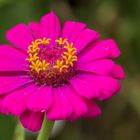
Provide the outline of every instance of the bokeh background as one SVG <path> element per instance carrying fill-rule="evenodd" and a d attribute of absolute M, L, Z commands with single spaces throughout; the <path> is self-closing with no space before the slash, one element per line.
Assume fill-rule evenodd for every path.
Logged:
<path fill-rule="evenodd" d="M 122 52 L 121 57 L 116 61 L 121 64 L 125 70 L 126 74 L 126 79 L 121 83 L 123 84 L 121 92 L 110 100 L 102 102 L 100 105 L 103 111 L 103 115 L 98 118 L 89 120 L 90 119 L 81 120 L 71 123 L 59 122 L 55 128 L 55 131 L 52 136 L 51 140 L 140 140 L 140 0 L 73 0 L 0 0 L 0 43 L 5 43 L 5 32 L 10 28 L 15 25 L 19 23 L 27 23 L 31 21 L 39 21 L 40 17 L 44 14 L 53 9 L 63 22 L 68 19 L 71 20 L 76 20 L 87 23 L 89 27 L 96 30 L 101 33 L 102 39 L 111 38 L 116 40 Z M 4 116 L 0 113 L 0 140 L 18 140 L 14 137 L 15 133 L 15 129 L 17 120 L 11 116 Z M 26 140 L 34 140 L 37 135 L 26 131 Z"/>

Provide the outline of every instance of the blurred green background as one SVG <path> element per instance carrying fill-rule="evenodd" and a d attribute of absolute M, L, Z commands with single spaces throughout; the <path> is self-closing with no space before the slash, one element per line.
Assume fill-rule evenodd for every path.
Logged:
<path fill-rule="evenodd" d="M 27 23 L 31 21 L 39 21 L 40 17 L 44 14 L 53 9 L 61 19 L 62 23 L 67 19 L 76 20 L 87 23 L 89 27 L 96 30 L 101 33 L 103 39 L 110 38 L 114 38 L 117 42 L 122 52 L 122 56 L 116 61 L 121 64 L 125 70 L 126 74 L 126 79 L 122 82 L 123 86 L 121 92 L 110 100 L 102 102 L 100 105 L 103 111 L 103 115 L 98 118 L 89 120 L 80 120 L 73 123 L 69 123 L 61 122 L 56 126 L 55 131 L 52 136 L 51 140 L 140 140 L 140 0 L 75 0 L 0 0 L 0 43 L 5 43 L 5 32 L 10 28 L 15 25 L 19 23 Z M 0 140 L 12 140 L 13 135 L 16 124 L 16 119 L 11 116 L 6 116 L 0 115 Z M 34 140 L 37 135 L 26 132 L 26 140 Z"/>

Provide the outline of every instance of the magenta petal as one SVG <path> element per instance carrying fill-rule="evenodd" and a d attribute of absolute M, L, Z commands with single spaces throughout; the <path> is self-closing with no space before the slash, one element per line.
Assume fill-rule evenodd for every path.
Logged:
<path fill-rule="evenodd" d="M 9 42 L 17 46 L 22 48 L 23 50 L 27 51 L 27 48 L 31 43 L 34 39 L 30 32 L 30 28 L 24 24 L 18 24 L 18 25 L 9 30 L 6 34 L 6 37 Z"/>
<path fill-rule="evenodd" d="M 96 93 L 96 98 L 100 100 L 104 100 L 109 98 L 113 96 L 112 95 L 116 94 L 120 89 L 121 87 L 121 85 L 118 80 L 115 79 L 111 77 L 107 76 L 101 76 L 89 74 L 84 74 L 86 75 L 80 75 L 79 77 L 84 80 L 87 81 L 89 82 L 87 83 L 91 83 L 92 87 L 94 84 L 94 88 L 99 91 L 97 95 Z"/>
<path fill-rule="evenodd" d="M 105 58 L 115 58 L 119 56 L 120 55 L 120 51 L 115 41 L 111 39 L 106 40 L 98 41 L 97 43 L 93 44 L 90 46 L 78 56 L 78 61 L 81 62 L 85 62 L 98 59 Z"/>
<path fill-rule="evenodd" d="M 29 26 L 31 30 L 31 32 L 35 38 L 40 38 L 40 24 L 37 22 L 31 22 L 30 21 Z"/>
<path fill-rule="evenodd" d="M 29 110 L 37 111 L 41 111 L 43 112 L 49 109 L 52 104 L 52 94 L 51 87 L 47 86 L 43 86 L 45 87 L 38 87 L 34 93 L 35 94 L 32 94 L 28 100 L 27 107 Z"/>
<path fill-rule="evenodd" d="M 41 18 L 41 25 L 40 27 L 41 31 L 41 35 L 42 39 L 44 37 L 49 38 L 54 41 L 54 40 L 59 38 L 61 27 L 60 22 L 56 15 L 55 16 L 54 12 L 49 12 L 51 13 L 47 14 Z"/>
<path fill-rule="evenodd" d="M 120 90 L 121 86 L 122 85 L 118 82 L 119 81 L 110 77 L 101 77 L 97 76 L 96 78 L 95 76 L 95 79 L 100 87 L 101 91 L 102 94 L 99 96 L 99 99 L 103 100 L 101 99 L 106 99 L 110 97 L 114 94 L 116 93 Z M 104 94 L 107 93 L 109 94 Z"/>
<path fill-rule="evenodd" d="M 101 76 L 89 74 L 80 74 L 79 77 L 71 79 L 70 82 L 73 87 L 74 87 L 78 94 L 85 98 L 89 99 L 94 98 L 96 98 L 100 100 L 108 99 L 109 98 L 120 90 L 121 86 L 122 85 L 118 82 L 119 81 L 113 78 L 108 76 Z M 84 87 L 84 91 L 83 89 Z"/>
<path fill-rule="evenodd" d="M 68 86 L 64 86 L 66 87 L 61 87 L 62 92 L 66 95 L 73 109 L 73 113 L 69 118 L 70 119 L 71 117 L 72 119 L 74 115 L 73 114 L 75 114 L 75 116 L 80 117 L 87 112 L 87 108 L 86 104 L 83 99 L 79 96 L 75 90 L 72 90 L 74 89 Z"/>
<path fill-rule="evenodd" d="M 94 118 L 99 116 L 99 114 L 100 116 L 102 112 L 98 106 L 94 101 L 88 100 L 84 100 L 85 103 L 87 107 L 87 111 L 79 117 L 76 113 L 74 113 L 71 115 L 72 116 L 67 119 L 67 120 L 72 122 L 75 121 L 80 118 Z"/>
<path fill-rule="evenodd" d="M 2 105 L 3 99 L 4 101 L 5 96 L 0 96 L 0 113 L 5 114 L 5 115 L 9 113 L 8 110 L 4 109 Z"/>
<path fill-rule="evenodd" d="M 79 63 L 79 66 L 78 64 L 77 69 L 82 71 L 91 72 L 102 75 L 109 75 L 113 70 L 114 66 L 114 62 L 112 60 L 108 59 L 102 59 L 100 60 L 92 61 L 85 63 L 81 64 L 83 63 Z"/>
<path fill-rule="evenodd" d="M 69 42 L 74 42 L 82 31 L 85 29 L 86 26 L 87 25 L 80 22 L 68 21 L 64 23 L 64 25 L 62 33 L 62 38 L 67 38 Z"/>
<path fill-rule="evenodd" d="M 40 130 L 41 128 L 44 116 L 44 113 L 40 112 L 33 112 L 26 110 L 28 111 L 26 111 L 20 116 L 20 120 L 23 126 L 28 129 L 35 132 Z"/>
<path fill-rule="evenodd" d="M 100 115 L 101 115 L 102 112 L 98 106 L 95 102 L 90 100 L 86 100 L 86 102 L 88 109 L 87 114 L 86 112 L 83 116 L 83 118 L 94 118 Z"/>
<path fill-rule="evenodd" d="M 31 82 L 31 81 L 28 76 L 10 76 L 6 77 L 0 76 L 0 82 L 1 80 L 0 89 L 0 94 L 6 94 L 24 85 Z"/>
<path fill-rule="evenodd" d="M 28 64 L 26 60 L 24 60 L 28 57 L 25 54 L 15 48 L 11 46 L 5 45 L 0 45 L 0 71 L 22 71 L 27 70 L 27 64 Z"/>
<path fill-rule="evenodd" d="M 119 79 L 124 79 L 125 78 L 125 74 L 121 66 L 117 64 L 115 64 L 114 67 L 112 74 L 111 72 L 111 76 L 112 76 Z"/>
<path fill-rule="evenodd" d="M 76 90 L 79 95 L 83 97 L 88 99 L 95 98 L 99 93 L 99 88 L 97 84 L 92 82 L 91 83 L 91 78 L 87 79 L 89 78 L 80 78 L 80 76 L 78 77 L 72 78 L 69 82 L 71 83 L 72 87 Z"/>
<path fill-rule="evenodd" d="M 88 29 L 84 29 L 86 30 L 82 30 L 84 31 L 79 35 L 74 44 L 74 46 L 77 50 L 77 54 L 78 53 L 88 45 L 90 44 L 88 43 L 91 43 L 97 40 L 100 36 L 96 31 Z"/>
<path fill-rule="evenodd" d="M 72 113 L 73 109 L 66 95 L 65 94 L 67 93 L 63 93 L 59 88 L 53 88 L 52 92 L 53 98 L 53 103 L 51 108 L 47 113 L 47 118 L 50 120 L 63 120 L 69 117 Z"/>
<path fill-rule="evenodd" d="M 7 109 L 9 113 L 13 115 L 18 116 L 25 111 L 27 102 L 27 100 L 32 93 L 34 89 L 34 86 L 30 85 L 32 86 L 28 86 L 24 88 L 17 90 L 16 90 L 13 92 L 7 95 L 2 102 L 2 106 L 6 111 Z"/>
<path fill-rule="evenodd" d="M 75 112 L 73 113 L 72 114 L 69 118 L 67 118 L 68 121 L 73 122 L 79 119 L 80 118 L 82 118 L 82 116 L 78 116 Z"/>

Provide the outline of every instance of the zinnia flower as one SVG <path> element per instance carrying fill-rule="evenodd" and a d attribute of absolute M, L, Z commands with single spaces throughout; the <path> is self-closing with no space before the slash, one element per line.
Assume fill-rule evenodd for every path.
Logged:
<path fill-rule="evenodd" d="M 73 121 L 80 118 L 94 118 L 101 114 L 101 110 L 95 102 L 95 99 L 101 101 L 110 98 L 120 90 L 121 86 L 119 79 L 124 79 L 124 73 L 120 65 L 116 64 L 112 59 L 116 58 L 120 56 L 120 52 L 114 40 L 110 39 L 106 40 L 100 40 L 100 34 L 95 31 L 88 28 L 85 23 L 69 21 L 65 22 L 62 31 L 59 20 L 53 12 L 50 13 L 42 17 L 40 22 L 32 22 L 27 25 L 23 24 L 19 24 L 11 29 L 6 33 L 6 37 L 10 45 L 0 45 L 0 82 L 1 80 L 0 89 L 0 112 L 4 114 L 11 114 L 19 117 L 23 126 L 28 129 L 33 131 L 37 131 L 41 128 L 44 115 L 46 114 L 47 120 L 64 120 Z"/>

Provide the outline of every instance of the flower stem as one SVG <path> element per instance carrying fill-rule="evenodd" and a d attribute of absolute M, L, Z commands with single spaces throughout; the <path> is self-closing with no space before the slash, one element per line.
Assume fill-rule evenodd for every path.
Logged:
<path fill-rule="evenodd" d="M 24 129 L 18 121 L 15 131 L 14 136 L 14 140 L 25 140 L 25 130 Z"/>
<path fill-rule="evenodd" d="M 52 130 L 53 129 L 54 121 L 48 121 L 45 116 L 44 119 L 42 127 L 37 138 L 37 140 L 48 140 Z"/>

